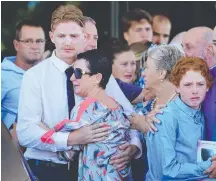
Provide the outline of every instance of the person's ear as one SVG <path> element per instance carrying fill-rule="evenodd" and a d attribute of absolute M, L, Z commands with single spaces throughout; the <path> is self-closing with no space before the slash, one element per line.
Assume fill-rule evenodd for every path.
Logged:
<path fill-rule="evenodd" d="M 13 41 L 14 47 L 17 53 L 19 50 L 19 43 L 15 38 Z"/>
<path fill-rule="evenodd" d="M 53 44 L 54 42 L 54 33 L 51 31 L 49 31 L 49 35 L 52 42 Z"/>
<path fill-rule="evenodd" d="M 166 77 L 167 73 L 167 70 L 161 70 L 160 73 L 159 78 L 162 82 Z"/>
<path fill-rule="evenodd" d="M 123 35 L 124 39 L 128 42 L 129 38 L 128 32 L 124 32 Z"/>
<path fill-rule="evenodd" d="M 103 77 L 104 76 L 100 73 L 99 73 L 95 75 L 95 80 L 96 78 L 95 82 L 98 84 L 102 81 Z"/>
<path fill-rule="evenodd" d="M 205 49 L 204 52 L 205 56 L 209 61 L 214 55 L 213 45 L 208 45 Z"/>

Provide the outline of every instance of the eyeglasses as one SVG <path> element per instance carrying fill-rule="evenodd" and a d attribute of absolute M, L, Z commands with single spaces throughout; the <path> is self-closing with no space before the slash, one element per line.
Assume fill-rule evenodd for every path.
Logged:
<path fill-rule="evenodd" d="M 76 79 L 81 79 L 83 74 L 84 76 L 85 74 L 88 75 L 92 75 L 92 73 L 88 72 L 86 72 L 80 69 L 81 68 L 78 68 L 74 69 L 74 75 Z"/>
<path fill-rule="evenodd" d="M 35 43 L 34 42 L 36 42 L 36 44 L 40 46 L 45 44 L 46 40 L 44 39 L 38 39 L 34 41 L 33 39 L 28 39 L 24 40 L 16 40 L 23 43 L 27 45 L 27 46 L 31 46 Z"/>

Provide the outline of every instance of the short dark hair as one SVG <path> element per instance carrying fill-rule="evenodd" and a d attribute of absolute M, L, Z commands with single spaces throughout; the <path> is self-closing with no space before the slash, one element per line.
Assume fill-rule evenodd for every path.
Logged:
<path fill-rule="evenodd" d="M 115 38 L 111 38 L 106 44 L 103 48 L 104 49 L 102 49 L 104 53 L 105 51 L 106 56 L 110 59 L 112 64 L 114 63 L 113 60 L 114 60 L 116 55 L 121 53 L 130 51 L 131 50 L 129 46 L 126 44 L 122 43 L 119 39 Z"/>
<path fill-rule="evenodd" d="M 89 69 L 91 74 L 96 75 L 94 74 L 101 73 L 102 75 L 102 79 L 99 85 L 101 88 L 105 89 L 110 77 L 112 73 L 112 69 L 111 62 L 105 54 L 101 51 L 94 49 L 96 50 L 90 50 L 83 53 L 78 54 L 77 56 L 77 60 L 82 59 L 86 60 L 88 69 Z"/>
<path fill-rule="evenodd" d="M 152 18 L 150 14 L 148 12 L 138 8 L 139 9 L 135 9 L 125 13 L 121 20 L 123 32 L 128 32 L 129 28 L 130 29 L 132 22 L 138 22 L 144 19 L 147 20 L 152 26 Z"/>
<path fill-rule="evenodd" d="M 18 21 L 16 25 L 15 39 L 18 40 L 19 40 L 21 35 L 20 33 L 23 26 L 39 27 L 41 27 L 43 30 L 44 32 L 44 29 L 42 25 L 39 21 L 32 19 L 24 19 L 19 21 Z"/>

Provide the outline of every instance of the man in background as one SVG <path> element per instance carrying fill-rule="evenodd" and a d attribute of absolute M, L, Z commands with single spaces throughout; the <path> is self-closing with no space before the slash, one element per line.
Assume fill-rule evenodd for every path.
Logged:
<path fill-rule="evenodd" d="M 14 47 L 16 51 L 16 56 L 5 57 L 2 63 L 1 70 L 2 75 L 1 80 L 1 84 L 2 88 L 1 93 L 2 97 L 1 98 L 1 119 L 9 130 L 12 129 L 16 119 L 19 99 L 19 95 L 21 83 L 24 74 L 26 70 L 30 69 L 32 67 L 40 61 L 44 52 L 45 46 L 45 34 L 41 24 L 33 20 L 26 19 L 19 22 L 16 27 L 16 31 L 15 38 L 13 41 Z"/>
<path fill-rule="evenodd" d="M 152 40 L 152 19 L 151 15 L 147 12 L 141 9 L 135 9 L 133 10 L 128 12 L 123 16 L 121 20 L 122 24 L 123 34 L 125 40 L 127 41 L 128 45 L 130 45 L 137 42 L 144 42 L 144 43 L 153 41 Z"/>
<path fill-rule="evenodd" d="M 91 18 L 90 17 L 84 16 L 84 31 L 86 34 L 87 38 L 86 42 L 85 51 L 91 50 L 93 49 L 97 49 L 98 33 L 96 26 L 96 21 Z"/>
<path fill-rule="evenodd" d="M 152 25 L 153 30 L 153 34 L 152 43 L 157 44 L 168 44 L 170 36 L 171 28 L 171 22 L 169 18 L 167 16 L 163 15 L 154 15 L 153 18 L 153 27 Z"/>

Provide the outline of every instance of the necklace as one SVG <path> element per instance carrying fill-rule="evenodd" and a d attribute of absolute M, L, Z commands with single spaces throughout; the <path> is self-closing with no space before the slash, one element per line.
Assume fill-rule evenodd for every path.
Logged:
<path fill-rule="evenodd" d="M 151 110 L 153 110 L 157 99 L 157 97 L 152 101 L 151 106 Z M 166 103 L 166 106 L 176 95 L 176 93 L 174 93 L 168 100 Z"/>

